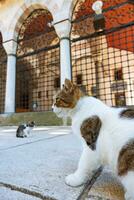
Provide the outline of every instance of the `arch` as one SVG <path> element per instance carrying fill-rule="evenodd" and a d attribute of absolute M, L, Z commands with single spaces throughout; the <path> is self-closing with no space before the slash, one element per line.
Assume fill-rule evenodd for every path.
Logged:
<path fill-rule="evenodd" d="M 78 4 L 79 0 L 73 0 L 71 6 L 70 7 L 71 13 L 70 11 L 71 21 L 73 21 L 73 16 L 75 9 L 76 11 L 76 7 Z"/>
<path fill-rule="evenodd" d="M 34 10 L 39 9 L 44 9 L 49 10 L 48 6 L 45 5 L 42 1 L 38 1 L 38 3 L 34 1 L 28 1 L 24 3 L 18 10 L 13 17 L 11 21 L 11 23 L 9 27 L 10 36 L 9 37 L 15 40 L 17 40 L 17 39 L 19 32 L 20 29 L 24 20 L 28 19 L 27 18 Z"/>
<path fill-rule="evenodd" d="M 71 22 L 72 20 L 72 18 L 73 12 L 76 6 L 79 1 L 80 0 L 71 0 L 69 1 L 63 0 L 62 7 L 63 13 L 64 11 L 63 15 L 66 14 L 65 20 L 67 17 Z"/>
<path fill-rule="evenodd" d="M 58 22 L 68 18 L 69 19 L 71 20 L 72 12 L 78 0 L 72 0 L 68 1 L 64 0 L 59 1 L 51 0 L 52 1 L 44 0 L 45 1 L 41 0 L 37 1 L 33 0 L 29 0 L 22 4 L 13 17 L 12 16 L 11 22 L 8 28 L 8 33 L 11 33 L 6 36 L 5 40 L 12 39 L 17 40 L 19 30 L 21 26 L 23 21 L 27 18 L 32 11 L 36 9 L 47 9 L 52 14 L 53 20 L 54 22 Z"/>
<path fill-rule="evenodd" d="M 53 27 L 49 27 L 49 23 L 50 23 L 52 19 L 52 15 L 48 10 L 44 9 L 36 9 L 31 12 L 27 18 L 25 19 L 20 28 L 18 38 L 17 60 L 17 64 L 16 97 L 16 112 L 39 111 L 45 111 L 51 109 L 53 93 L 55 92 L 54 81 L 56 79 L 60 76 L 59 65 L 59 40 L 55 31 Z"/>
<path fill-rule="evenodd" d="M 11 20 L 10 27 L 9 25 L 8 30 L 10 33 L 8 40 L 9 39 L 13 38 L 11 39 L 17 40 L 19 30 L 24 20 L 28 17 L 30 13 L 36 9 L 44 9 L 48 10 L 51 14 L 54 21 L 57 20 L 56 15 L 57 17 L 57 12 L 58 14 L 61 10 L 62 5 L 64 8 L 65 6 L 65 12 L 62 13 L 68 12 L 67 13 L 70 11 L 67 11 L 67 4 L 69 5 L 68 8 L 68 10 L 71 9 L 71 1 L 63 1 L 55 2 L 55 0 L 48 1 L 48 0 L 43 1 L 43 0 L 36 1 L 34 0 L 28 0 L 20 6 L 20 7 L 15 14 Z M 63 15 L 61 13 L 59 21 L 63 19 L 64 19 Z"/>
<path fill-rule="evenodd" d="M 72 21 L 73 9 L 74 11 L 76 4 L 77 6 L 77 2 L 80 0 L 72 0 L 68 1 L 64 0 L 62 2 L 62 6 L 60 6 L 59 12 L 55 12 L 57 11 L 53 10 L 54 21 L 56 22 L 59 22 L 63 20 L 68 19 L 71 21 Z"/>
<path fill-rule="evenodd" d="M 7 29 L 4 24 L 3 21 L 0 20 L 0 30 L 2 37 L 2 42 L 6 41 L 5 40 L 5 38 L 7 38 L 8 33 Z"/>
<path fill-rule="evenodd" d="M 6 33 L 6 30 L 2 21 L 0 19 L 0 31 L 2 36 L 5 31 Z"/>

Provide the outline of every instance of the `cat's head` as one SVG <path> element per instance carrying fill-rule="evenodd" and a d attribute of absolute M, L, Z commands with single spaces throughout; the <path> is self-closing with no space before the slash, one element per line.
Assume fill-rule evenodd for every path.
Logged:
<path fill-rule="evenodd" d="M 28 126 L 32 128 L 35 126 L 35 122 L 33 121 L 29 121 L 27 125 Z"/>
<path fill-rule="evenodd" d="M 79 99 L 83 96 L 84 96 L 84 95 L 80 89 L 79 89 L 77 85 L 73 84 L 70 80 L 66 79 L 65 78 L 65 82 L 62 89 L 56 94 L 54 98 L 54 102 L 52 107 L 54 112 L 56 113 L 58 117 L 63 117 L 67 114 L 69 110 L 75 108 L 76 105 Z"/>

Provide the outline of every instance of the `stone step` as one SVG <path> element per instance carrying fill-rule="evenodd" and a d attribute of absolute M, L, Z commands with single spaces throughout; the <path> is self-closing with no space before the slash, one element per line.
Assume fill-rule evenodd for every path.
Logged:
<path fill-rule="evenodd" d="M 92 186 L 87 193 L 84 198 L 81 198 L 81 200 L 124 200 L 124 191 L 123 187 L 119 181 L 116 177 L 116 176 L 112 174 L 112 172 L 105 170 L 98 176 L 98 177 Z"/>

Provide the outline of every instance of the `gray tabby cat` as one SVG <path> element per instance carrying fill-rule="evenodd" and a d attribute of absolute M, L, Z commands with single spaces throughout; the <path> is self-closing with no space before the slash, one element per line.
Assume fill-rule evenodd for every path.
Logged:
<path fill-rule="evenodd" d="M 27 124 L 22 124 L 18 126 L 16 133 L 16 137 L 18 137 L 23 138 L 28 136 L 34 127 L 35 126 L 35 122 L 34 121 L 30 121 L 32 122 L 28 122 Z"/>

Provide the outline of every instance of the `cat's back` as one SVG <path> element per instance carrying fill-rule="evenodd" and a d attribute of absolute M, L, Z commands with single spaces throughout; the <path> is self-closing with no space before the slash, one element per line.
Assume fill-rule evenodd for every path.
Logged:
<path fill-rule="evenodd" d="M 81 123 L 81 121 L 82 121 L 88 117 L 95 115 L 100 116 L 98 117 L 102 118 L 102 116 L 106 115 L 107 112 L 110 112 L 110 107 L 108 106 L 98 99 L 94 97 L 86 96 L 82 98 L 81 98 L 77 105 L 77 109 L 76 107 L 77 112 L 76 113 L 73 117 L 74 121 L 77 120 Z"/>
<path fill-rule="evenodd" d="M 22 124 L 20 125 L 19 125 L 17 129 L 17 133 L 18 133 L 24 130 L 26 127 L 26 126 Z"/>
<path fill-rule="evenodd" d="M 84 120 L 94 116 L 97 116 L 100 120 L 102 125 L 101 127 L 101 131 L 103 135 L 103 131 L 104 132 L 111 137 L 116 140 L 117 140 L 117 136 L 119 138 L 121 138 L 121 140 L 125 140 L 129 137 L 132 137 L 134 134 L 134 109 L 132 110 L 125 108 L 115 108 L 108 106 L 105 104 L 100 100 L 93 97 L 85 97 L 81 99 L 77 106 L 77 112 L 75 116 L 73 117 L 72 122 L 72 126 L 73 130 L 78 130 L 75 132 L 79 132 L 80 134 L 80 127 Z"/>
<path fill-rule="evenodd" d="M 81 98 L 77 105 L 76 110 L 76 112 L 72 118 L 72 126 L 73 132 L 79 133 L 80 135 L 80 129 L 81 125 L 85 119 L 92 118 L 90 117 L 96 116 L 100 118 L 102 120 L 103 120 L 102 118 L 107 115 L 106 113 L 110 112 L 109 107 L 106 105 L 101 101 L 100 100 L 93 97 L 88 96 L 84 96 L 86 97 Z"/>
<path fill-rule="evenodd" d="M 26 125 L 20 124 L 22 125 L 19 125 L 16 131 L 16 137 L 24 137 L 25 135 Z"/>

